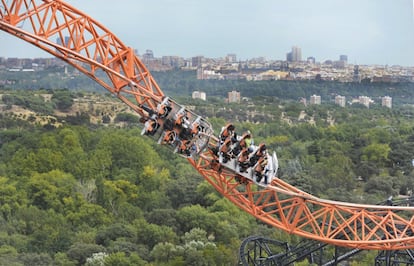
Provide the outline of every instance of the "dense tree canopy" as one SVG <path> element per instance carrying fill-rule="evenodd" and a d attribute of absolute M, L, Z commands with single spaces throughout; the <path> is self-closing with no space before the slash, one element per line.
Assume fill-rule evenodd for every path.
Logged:
<path fill-rule="evenodd" d="M 236 265 L 240 242 L 249 235 L 258 234 L 296 243 L 299 239 L 260 223 L 217 194 L 212 186 L 205 182 L 186 160 L 141 135 L 134 116 L 125 113 L 114 120 L 115 124 L 92 123 L 88 113 L 81 119 L 70 119 L 56 115 L 54 119 L 39 124 L 37 115 L 34 119 L 4 112 L 0 117 L 0 260 L 8 265 L 99 265 L 103 262 L 107 265 Z M 239 134 L 250 129 L 256 143 L 264 142 L 279 155 L 279 177 L 308 192 L 324 198 L 353 202 L 376 203 L 389 197 L 408 196 L 413 192 L 414 125 L 411 120 L 414 110 L 411 106 L 400 106 L 392 109 L 348 107 L 342 108 L 333 105 L 305 106 L 289 101 L 258 97 L 241 104 L 226 105 L 220 101 L 200 102 L 186 99 L 200 114 L 213 116 L 209 120 L 217 132 L 227 121 L 234 121 Z M 31 98 L 29 93 L 12 91 L 13 98 L 3 97 L 3 102 L 13 106 L 23 106 L 40 116 L 44 114 L 36 105 L 17 100 L 21 97 Z M 65 101 L 66 95 L 53 98 Z M 57 94 L 68 94 L 65 90 L 59 90 Z M 235 117 L 244 118 L 236 122 Z M 72 117 L 81 117 L 80 113 Z"/>

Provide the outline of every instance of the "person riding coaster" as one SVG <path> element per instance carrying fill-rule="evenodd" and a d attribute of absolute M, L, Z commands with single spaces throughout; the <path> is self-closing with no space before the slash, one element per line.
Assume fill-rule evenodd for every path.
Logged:
<path fill-rule="evenodd" d="M 258 161 L 261 158 L 266 156 L 267 154 L 267 149 L 265 144 L 263 143 L 261 143 L 257 149 L 250 158 L 249 160 L 250 166 L 254 166 Z"/>
<path fill-rule="evenodd" d="M 142 104 L 138 106 L 142 109 L 144 114 L 140 121 L 144 126 L 141 132 L 142 135 L 146 135 L 150 137 L 156 138 L 158 144 L 162 144 L 171 148 L 176 152 L 184 157 L 189 157 L 200 153 L 208 144 L 210 139 L 214 132 L 210 123 L 201 117 L 189 110 L 184 106 L 180 105 L 168 97 L 164 97 L 162 102 L 158 104 L 156 108 L 150 108 L 149 106 Z"/>
<path fill-rule="evenodd" d="M 223 127 L 219 135 L 219 145 L 223 144 L 225 140 L 229 137 L 233 136 L 235 132 L 234 133 L 235 127 L 233 124 L 230 123 Z"/>
<path fill-rule="evenodd" d="M 252 145 L 253 141 L 252 137 L 251 139 L 251 135 L 250 131 L 247 131 L 247 132 L 243 134 L 240 140 L 238 141 L 233 149 L 233 154 L 237 156 L 243 149 L 248 148 Z"/>
<path fill-rule="evenodd" d="M 250 165 L 249 162 L 249 154 L 250 154 L 248 149 L 246 148 L 244 148 L 240 153 L 238 157 L 238 165 L 241 173 L 246 172 Z"/>
<path fill-rule="evenodd" d="M 219 136 L 218 145 L 217 147 L 211 147 L 212 152 L 216 156 L 217 160 L 222 166 L 230 169 L 238 173 L 238 175 L 251 180 L 259 184 L 266 185 L 275 177 L 278 166 L 276 154 L 273 151 L 273 155 L 268 154 L 266 145 L 262 143 L 258 146 L 253 145 L 253 139 L 249 131 L 245 132 L 242 137 L 238 137 L 236 132 L 234 132 L 235 127 L 231 124 L 227 124 L 222 130 Z"/>
<path fill-rule="evenodd" d="M 160 126 L 155 115 L 154 115 L 149 118 L 145 119 L 146 118 L 142 119 L 146 122 L 144 122 L 144 127 L 141 133 L 141 135 L 151 135 L 151 136 L 155 134 L 159 127 Z"/>
<path fill-rule="evenodd" d="M 264 176 L 264 184 L 267 184 L 268 182 L 267 170 L 268 160 L 266 155 L 262 157 L 258 160 L 258 161 L 254 167 L 254 171 L 256 178 L 256 182 L 261 182 L 261 180 Z"/>

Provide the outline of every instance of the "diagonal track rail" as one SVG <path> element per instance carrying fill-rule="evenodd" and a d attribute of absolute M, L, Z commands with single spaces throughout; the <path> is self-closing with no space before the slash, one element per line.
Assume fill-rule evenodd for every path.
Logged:
<path fill-rule="evenodd" d="M 188 159 L 201 175 L 223 195 L 235 204 L 258 219 L 275 227 L 300 236 L 331 244 L 352 248 L 389 250 L 410 249 L 414 247 L 413 226 L 414 228 L 414 207 L 362 205 L 320 199 L 296 188 L 277 178 L 267 187 L 263 188 L 227 169 L 221 169 L 211 149 L 207 148 L 196 158 Z M 134 53 L 132 48 L 125 45 L 109 30 L 86 14 L 60 0 L 0 0 L 0 29 L 38 47 L 71 65 L 101 85 L 142 116 L 148 115 L 145 110 L 155 109 L 165 96 L 146 67 Z M 216 139 L 212 137 L 210 147 L 216 145 Z"/>

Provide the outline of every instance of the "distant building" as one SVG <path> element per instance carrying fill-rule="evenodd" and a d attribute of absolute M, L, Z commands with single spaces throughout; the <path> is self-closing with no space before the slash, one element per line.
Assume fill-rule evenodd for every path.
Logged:
<path fill-rule="evenodd" d="M 310 64 L 315 64 L 316 62 L 316 61 L 315 57 L 308 57 L 307 59 L 307 63 Z"/>
<path fill-rule="evenodd" d="M 338 60 L 340 61 L 334 61 L 333 63 L 333 67 L 339 69 L 344 69 L 346 65 L 346 61 Z"/>
<path fill-rule="evenodd" d="M 236 54 L 228 54 L 226 57 L 226 62 L 229 63 L 235 63 L 237 62 L 237 58 Z"/>
<path fill-rule="evenodd" d="M 191 62 L 192 67 L 200 67 L 202 65 L 203 57 L 204 56 L 195 56 L 197 57 L 192 57 L 191 61 L 192 63 Z"/>
<path fill-rule="evenodd" d="M 321 96 L 317 95 L 312 95 L 310 98 L 310 99 L 309 103 L 311 104 L 320 105 L 321 103 Z"/>
<path fill-rule="evenodd" d="M 286 60 L 289 62 L 298 62 L 302 61 L 302 57 L 301 48 L 296 46 L 293 46 L 291 52 L 287 53 Z"/>
<path fill-rule="evenodd" d="M 192 98 L 195 99 L 200 99 L 206 101 L 206 93 L 204 92 L 198 91 L 194 91 L 192 94 Z"/>
<path fill-rule="evenodd" d="M 240 93 L 239 91 L 232 90 L 234 91 L 228 92 L 228 99 L 227 99 L 229 103 L 240 103 L 240 98 L 241 100 Z"/>
<path fill-rule="evenodd" d="M 384 97 L 382 97 L 382 106 L 385 107 L 392 108 L 392 97 L 386 96 Z"/>
<path fill-rule="evenodd" d="M 162 60 L 162 64 L 165 65 L 170 66 L 174 68 L 179 68 L 184 66 L 185 65 L 184 60 L 183 58 L 176 56 L 164 56 L 160 59 Z"/>
<path fill-rule="evenodd" d="M 342 107 L 345 107 L 346 103 L 346 98 L 345 96 L 337 95 L 335 98 L 335 104 L 336 104 Z"/>
<path fill-rule="evenodd" d="M 365 106 L 368 108 L 369 108 L 371 102 L 373 102 L 370 97 L 366 96 L 359 96 L 358 100 L 360 104 L 364 105 Z"/>
<path fill-rule="evenodd" d="M 201 68 L 197 68 L 197 79 L 202 80 L 220 80 L 224 79 L 223 75 L 219 73 L 217 73 L 213 70 L 203 69 L 205 68 L 199 67 Z"/>
<path fill-rule="evenodd" d="M 293 62 L 293 57 L 292 52 L 288 52 L 286 55 L 286 61 L 291 62 Z"/>
<path fill-rule="evenodd" d="M 359 65 L 355 65 L 354 68 L 353 77 L 353 81 L 355 82 L 359 82 L 357 83 L 361 82 L 361 78 L 359 70 Z"/>
<path fill-rule="evenodd" d="M 153 51 L 148 49 L 142 56 L 142 59 L 145 61 L 149 60 L 153 60 L 154 58 L 154 56 Z"/>
<path fill-rule="evenodd" d="M 346 64 L 348 61 L 348 56 L 346 55 L 340 55 L 340 56 L 339 60 L 344 62 Z"/>

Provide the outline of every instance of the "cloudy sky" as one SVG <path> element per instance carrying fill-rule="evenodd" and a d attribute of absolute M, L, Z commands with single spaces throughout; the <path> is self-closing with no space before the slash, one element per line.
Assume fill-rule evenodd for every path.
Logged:
<path fill-rule="evenodd" d="M 106 26 L 126 44 L 137 49 L 141 54 L 147 49 L 153 50 L 155 56 L 172 55 L 187 57 L 201 55 L 214 58 L 223 57 L 230 53 L 235 53 L 240 60 L 258 57 L 284 60 L 293 45 L 301 47 L 303 58 L 314 56 L 318 62 L 329 59 L 338 60 L 341 54 L 348 55 L 348 62 L 355 64 L 370 64 L 414 66 L 414 35 L 413 0 L 263 0 L 211 0 L 207 1 L 191 0 L 78 0 L 65 0 L 70 4 L 85 12 Z M 0 32 L 0 57 L 27 57 L 48 56 L 36 48 L 33 48 L 12 37 Z"/>

